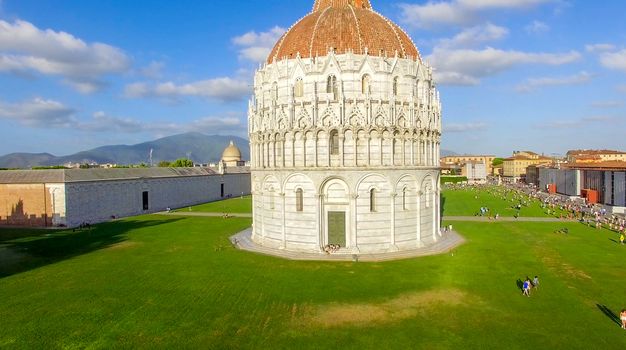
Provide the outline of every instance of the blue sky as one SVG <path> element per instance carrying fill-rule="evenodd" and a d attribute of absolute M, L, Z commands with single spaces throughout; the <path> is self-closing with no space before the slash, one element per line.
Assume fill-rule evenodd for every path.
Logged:
<path fill-rule="evenodd" d="M 246 136 L 246 112 L 253 72 L 284 30 L 309 11 L 314 0 L 289 1 L 113 0 L 91 1 L 67 0 L 0 0 L 0 154 L 15 152 L 46 152 L 62 155 L 107 144 L 132 144 L 186 131 Z M 443 100 L 444 116 L 443 148 L 460 153 L 487 153 L 505 156 L 515 150 L 526 149 L 548 154 L 562 154 L 573 148 L 626 148 L 626 2 L 617 0 L 597 2 L 566 0 L 497 0 L 393 1 L 371 0 L 376 10 L 406 28 L 424 57 L 434 68 Z"/>

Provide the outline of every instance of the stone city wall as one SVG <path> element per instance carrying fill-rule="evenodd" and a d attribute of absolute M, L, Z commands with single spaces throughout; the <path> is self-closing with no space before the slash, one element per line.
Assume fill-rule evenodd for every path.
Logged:
<path fill-rule="evenodd" d="M 164 178 L 153 178 L 113 181 L 79 182 L 67 184 L 67 200 L 68 226 L 74 227 L 84 223 L 94 223 L 106 221 L 111 219 L 164 211 L 168 208 L 174 209 L 218 200 L 231 196 L 246 195 L 250 193 L 250 174 L 229 174 L 208 176 Z M 144 209 L 143 193 L 147 191 L 147 209 Z M 221 187 L 224 183 L 224 197 L 222 197 Z"/>

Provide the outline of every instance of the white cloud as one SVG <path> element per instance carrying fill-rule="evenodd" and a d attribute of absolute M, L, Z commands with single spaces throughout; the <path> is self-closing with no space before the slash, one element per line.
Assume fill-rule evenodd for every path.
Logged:
<path fill-rule="evenodd" d="M 474 86 L 480 84 L 480 79 L 472 76 L 457 72 L 449 71 L 439 71 L 435 70 L 434 73 L 436 82 L 443 85 L 469 86 Z"/>
<path fill-rule="evenodd" d="M 439 42 L 437 46 L 440 47 L 450 48 L 473 47 L 486 42 L 489 42 L 501 39 L 507 36 L 509 32 L 507 28 L 502 27 L 489 23 L 483 25 L 472 27 L 464 30 L 450 39 L 444 39 Z"/>
<path fill-rule="evenodd" d="M 600 54 L 600 63 L 605 67 L 609 69 L 622 71 L 626 72 L 626 49 L 615 52 L 604 52 Z"/>
<path fill-rule="evenodd" d="M 473 132 L 487 129 L 487 124 L 482 122 L 473 122 L 469 123 L 457 123 L 445 124 L 443 128 L 443 132 L 454 133 Z"/>
<path fill-rule="evenodd" d="M 0 118 L 16 122 L 23 126 L 31 128 L 62 129 L 80 130 L 86 132 L 99 132 L 136 133 L 146 132 L 157 134 L 168 134 L 195 131 L 210 133 L 230 133 L 245 134 L 246 128 L 240 117 L 234 114 L 228 114 L 223 117 L 205 117 L 194 120 L 188 123 L 148 122 L 132 118 L 112 116 L 100 111 L 96 112 L 89 118 L 85 120 L 77 118 L 77 111 L 57 101 L 36 98 L 31 100 L 15 103 L 0 102 Z"/>
<path fill-rule="evenodd" d="M 626 49 L 618 49 L 615 45 L 607 43 L 599 43 L 593 44 L 586 45 L 586 51 L 597 55 L 599 61 L 602 66 L 608 69 L 621 71 L 626 72 Z"/>
<path fill-rule="evenodd" d="M 441 25 L 463 25 L 476 21 L 476 13 L 464 9 L 456 2 L 452 3 L 448 2 L 429 2 L 423 5 L 411 4 L 399 4 L 402 11 L 402 21 L 411 27 L 424 28 L 429 28 Z"/>
<path fill-rule="evenodd" d="M 456 2 L 461 5 L 469 9 L 481 10 L 502 9 L 523 9 L 530 8 L 547 3 L 554 2 L 553 0 L 457 0 Z"/>
<path fill-rule="evenodd" d="M 74 127 L 79 130 L 97 132 L 112 131 L 128 133 L 134 133 L 144 131 L 144 125 L 139 121 L 129 118 L 123 118 L 110 116 L 101 111 L 99 111 L 93 114 L 92 119 L 85 122 L 77 122 Z"/>
<path fill-rule="evenodd" d="M 587 127 L 594 126 L 605 127 L 606 123 L 617 123 L 620 121 L 615 118 L 610 116 L 600 115 L 592 115 L 574 119 L 567 119 L 547 121 L 543 123 L 533 125 L 532 127 L 535 129 L 545 130 L 562 129 L 579 129 L 582 127 Z"/>
<path fill-rule="evenodd" d="M 202 132 L 213 134 L 220 133 L 239 133 L 247 129 L 239 118 L 233 116 L 219 117 L 205 117 L 194 120 L 189 123 L 151 122 L 146 122 L 131 118 L 112 116 L 100 111 L 93 114 L 92 119 L 85 122 L 77 122 L 73 127 L 76 129 L 89 132 L 104 132 L 135 133 L 146 132 L 156 134 L 164 134 L 181 133 L 193 131 Z"/>
<path fill-rule="evenodd" d="M 591 106 L 595 108 L 616 108 L 623 107 L 624 105 L 624 101 L 612 100 L 614 101 L 598 101 L 592 102 Z"/>
<path fill-rule="evenodd" d="M 233 38 L 232 41 L 235 45 L 239 47 L 239 59 L 255 62 L 262 62 L 267 59 L 273 47 L 280 38 L 286 31 L 284 28 L 276 26 L 268 31 L 259 33 L 252 31 L 246 33 L 240 36 Z"/>
<path fill-rule="evenodd" d="M 432 54 L 426 57 L 426 61 L 431 62 L 435 68 L 436 79 L 440 84 L 457 85 L 475 85 L 479 83 L 481 78 L 495 75 L 516 66 L 530 64 L 553 65 L 561 65 L 574 62 L 580 59 L 581 55 L 575 51 L 557 54 L 547 53 L 530 53 L 510 50 L 506 51 L 489 47 L 480 50 L 464 49 L 455 50 L 441 47 L 435 47 Z"/>
<path fill-rule="evenodd" d="M 81 92 L 88 93 L 98 90 L 104 86 L 103 77 L 109 74 L 121 73 L 127 71 L 130 65 L 130 60 L 122 50 L 103 43 L 86 43 L 68 33 L 49 30 L 41 30 L 29 22 L 18 20 L 13 23 L 0 20 L 0 71 L 17 73 L 34 72 L 46 75 L 60 76 L 64 78 L 66 82 Z"/>
<path fill-rule="evenodd" d="M 224 77 L 200 81 L 179 85 L 173 82 L 168 82 L 156 84 L 142 83 L 144 82 L 130 84 L 126 86 L 124 95 L 129 98 L 138 98 L 155 97 L 169 99 L 175 99 L 185 96 L 192 96 L 203 97 L 225 102 L 240 100 L 251 93 L 251 89 L 247 81 Z"/>
<path fill-rule="evenodd" d="M 581 118 L 581 121 L 589 123 L 590 122 L 613 122 L 617 121 L 616 118 L 610 116 L 598 115 L 593 115 L 595 116 L 590 116 Z"/>
<path fill-rule="evenodd" d="M 77 112 L 73 109 L 65 106 L 61 103 L 53 100 L 48 100 L 40 98 L 34 98 L 34 99 L 18 103 L 7 103 L 0 100 L 0 118 L 5 119 L 12 120 L 24 126 L 35 128 L 54 128 L 67 127 L 75 123 L 74 115 Z"/>
<path fill-rule="evenodd" d="M 471 23 L 475 23 L 483 17 L 486 12 L 502 10 L 514 10 L 527 9 L 539 6 L 548 3 L 557 2 L 554 0 L 453 0 L 449 1 L 430 1 L 424 5 L 416 4 L 410 4 L 404 3 L 399 5 L 402 11 L 402 21 L 412 27 L 425 28 L 430 28 L 438 26 L 447 25 L 463 26 Z"/>
<path fill-rule="evenodd" d="M 144 67 L 139 70 L 139 73 L 143 76 L 150 79 L 158 79 L 162 78 L 163 74 L 163 72 L 162 72 L 165 67 L 165 63 L 161 62 L 153 61 L 148 64 L 148 65 Z"/>
<path fill-rule="evenodd" d="M 604 43 L 600 43 L 598 44 L 590 44 L 585 46 L 585 48 L 587 52 L 596 53 L 600 52 L 613 51 L 616 47 L 612 44 Z"/>
<path fill-rule="evenodd" d="M 559 86 L 578 85 L 588 83 L 593 77 L 593 75 L 587 72 L 583 71 L 579 73 L 574 75 L 562 77 L 552 77 L 530 78 L 523 83 L 517 86 L 516 90 L 520 92 L 531 92 L 543 87 L 554 86 Z"/>
<path fill-rule="evenodd" d="M 549 31 L 550 27 L 546 24 L 542 22 L 536 20 L 531 23 L 525 27 L 525 31 L 530 34 L 541 34 Z"/>

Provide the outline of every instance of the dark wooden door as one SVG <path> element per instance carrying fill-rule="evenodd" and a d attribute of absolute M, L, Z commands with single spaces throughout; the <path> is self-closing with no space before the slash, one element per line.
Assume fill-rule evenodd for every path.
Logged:
<path fill-rule="evenodd" d="M 329 211 L 328 214 L 328 244 L 336 244 L 342 247 L 346 247 L 346 223 L 345 212 L 341 211 Z"/>

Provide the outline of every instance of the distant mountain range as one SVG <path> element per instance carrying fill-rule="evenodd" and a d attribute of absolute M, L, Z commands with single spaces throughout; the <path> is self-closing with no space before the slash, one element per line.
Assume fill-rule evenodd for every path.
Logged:
<path fill-rule="evenodd" d="M 161 161 L 171 161 L 189 156 L 190 159 L 197 163 L 207 163 L 221 160 L 222 153 L 231 140 L 240 148 L 243 160 L 249 160 L 249 141 L 239 137 L 231 136 L 206 135 L 201 133 L 192 132 L 167 137 L 148 142 L 132 145 L 114 145 L 99 147 L 91 150 L 79 152 L 75 154 L 64 156 L 56 156 L 46 153 L 13 153 L 0 157 L 0 168 L 29 168 L 39 166 L 46 166 L 63 165 L 69 163 L 92 163 L 105 164 L 109 163 L 122 165 L 148 163 L 150 150 L 153 150 L 153 163 L 156 164 Z"/>
<path fill-rule="evenodd" d="M 440 152 L 440 156 L 443 157 L 450 156 L 454 156 L 458 155 L 458 154 L 452 151 L 448 150 L 441 149 Z"/>
<path fill-rule="evenodd" d="M 189 156 L 196 163 L 208 163 L 220 160 L 223 151 L 232 139 L 241 151 L 243 160 L 249 160 L 249 141 L 237 136 L 211 136 L 195 132 L 191 132 L 167 137 L 148 142 L 132 145 L 115 145 L 105 146 L 65 156 L 57 156 L 47 153 L 13 153 L 0 157 L 0 168 L 30 168 L 40 166 L 48 166 L 63 165 L 71 162 L 81 164 L 90 163 L 127 165 L 131 164 L 148 163 L 150 150 L 153 149 L 153 163 L 157 164 L 161 161 L 170 161 Z M 448 150 L 441 150 L 441 156 L 457 155 L 456 153 Z"/>

